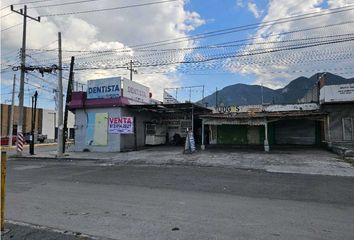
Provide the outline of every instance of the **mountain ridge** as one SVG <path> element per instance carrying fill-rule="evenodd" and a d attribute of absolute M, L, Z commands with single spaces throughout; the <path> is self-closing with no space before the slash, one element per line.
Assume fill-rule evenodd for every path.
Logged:
<path fill-rule="evenodd" d="M 262 104 L 262 86 L 254 84 L 254 85 L 239 83 L 231 85 L 227 86 L 220 90 L 210 95 L 199 101 L 207 104 L 207 106 L 216 106 L 216 98 L 219 105 L 255 105 Z M 286 104 L 297 103 L 299 99 L 303 98 L 307 92 L 313 88 L 318 81 L 318 77 L 323 73 L 318 73 L 308 78 L 303 76 L 298 77 L 291 81 L 285 86 L 283 88 L 273 89 L 267 87 L 263 87 L 263 103 L 282 104 Z M 354 78 L 346 78 L 330 73 L 326 73 L 326 85 L 354 83 Z"/>

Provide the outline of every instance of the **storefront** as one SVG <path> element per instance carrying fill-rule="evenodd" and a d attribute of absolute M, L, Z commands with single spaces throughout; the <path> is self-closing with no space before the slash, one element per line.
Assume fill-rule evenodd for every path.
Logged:
<path fill-rule="evenodd" d="M 291 105 L 273 105 L 261 107 L 259 106 L 246 106 L 234 108 L 234 112 L 230 106 L 230 111 L 222 111 L 218 110 L 211 114 L 201 116 L 203 122 L 202 126 L 208 133 L 208 139 L 204 138 L 203 147 L 205 147 L 205 141 L 208 140 L 210 144 L 231 145 L 264 145 L 265 151 L 269 151 L 269 146 L 276 145 L 319 145 L 323 138 L 323 124 L 326 114 L 320 111 L 318 104 L 293 104 Z"/>
<path fill-rule="evenodd" d="M 149 88 L 140 84 L 126 79 L 114 78 L 108 78 L 88 81 L 88 92 L 74 92 L 69 107 L 75 114 L 75 151 L 111 152 L 115 152 L 135 150 L 147 145 L 174 144 L 182 144 L 187 133 L 187 129 L 199 134 L 199 142 L 201 142 L 201 120 L 197 117 L 202 114 L 206 114 L 212 111 L 199 105 L 191 103 L 163 104 L 161 103 L 150 104 L 150 97 Z"/>

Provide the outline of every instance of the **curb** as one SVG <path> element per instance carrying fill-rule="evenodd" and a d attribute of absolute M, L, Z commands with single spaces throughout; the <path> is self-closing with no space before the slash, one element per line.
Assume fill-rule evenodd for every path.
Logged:
<path fill-rule="evenodd" d="M 96 236 L 88 234 L 84 234 L 84 233 L 61 229 L 37 224 L 25 222 L 13 220 L 5 220 L 5 224 L 7 224 L 16 225 L 20 227 L 24 227 L 32 229 L 33 233 L 35 231 L 42 231 L 55 234 L 59 234 L 63 237 L 59 239 L 67 239 L 67 237 L 74 237 L 75 239 L 100 240 L 98 239 L 107 240 L 112 240 L 114 239 L 104 237 Z M 9 233 L 4 234 L 5 235 Z"/>
<path fill-rule="evenodd" d="M 58 144 L 56 143 L 48 143 L 46 144 L 35 144 L 35 147 L 45 147 L 54 146 Z M 1 151 L 5 151 L 16 150 L 16 146 L 15 145 L 10 147 L 9 146 L 1 147 Z M 25 147 L 23 148 L 28 148 L 29 146 L 29 144 L 27 144 L 23 146 Z"/>

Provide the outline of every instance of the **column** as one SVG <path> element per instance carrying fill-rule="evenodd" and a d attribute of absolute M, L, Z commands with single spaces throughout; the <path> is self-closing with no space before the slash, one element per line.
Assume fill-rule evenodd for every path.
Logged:
<path fill-rule="evenodd" d="M 265 152 L 269 152 L 269 148 L 268 135 L 268 123 L 266 119 L 265 120 L 265 125 L 264 123 L 265 129 L 265 133 L 264 148 Z"/>
<path fill-rule="evenodd" d="M 202 119 L 202 142 L 201 149 L 204 150 L 205 150 L 205 146 L 204 141 L 205 138 L 204 133 L 205 126 L 204 123 L 204 119 Z"/>

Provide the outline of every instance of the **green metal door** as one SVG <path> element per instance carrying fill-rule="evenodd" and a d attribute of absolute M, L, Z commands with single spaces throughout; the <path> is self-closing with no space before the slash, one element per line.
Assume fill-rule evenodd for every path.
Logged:
<path fill-rule="evenodd" d="M 217 128 L 217 143 L 220 144 L 248 144 L 247 137 L 247 126 L 239 125 L 219 125 Z"/>

